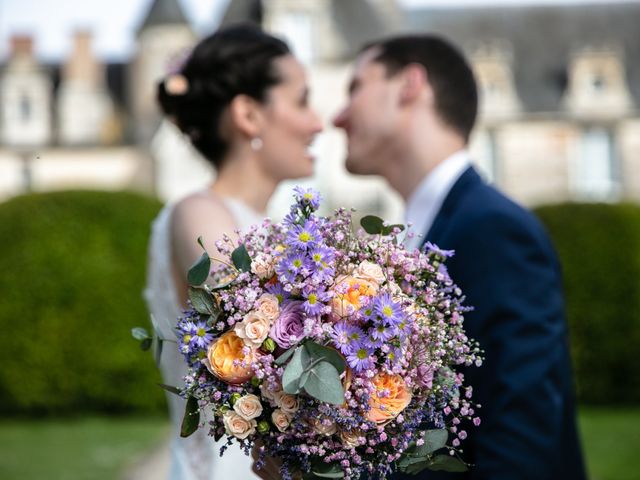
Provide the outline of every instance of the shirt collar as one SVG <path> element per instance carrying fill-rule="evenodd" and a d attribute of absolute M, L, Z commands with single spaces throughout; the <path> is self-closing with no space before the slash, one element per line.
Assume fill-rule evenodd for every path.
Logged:
<path fill-rule="evenodd" d="M 425 236 L 428 232 L 447 195 L 455 183 L 462 174 L 471 164 L 467 150 L 460 150 L 449 157 L 437 166 L 428 174 L 424 177 L 408 200 L 404 222 L 412 224 L 411 231 L 415 233 L 414 237 L 405 239 L 405 245 L 407 249 L 419 248 L 422 244 Z"/>

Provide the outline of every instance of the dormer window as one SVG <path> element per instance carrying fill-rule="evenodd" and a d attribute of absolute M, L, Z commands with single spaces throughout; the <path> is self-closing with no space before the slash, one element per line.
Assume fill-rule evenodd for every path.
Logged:
<path fill-rule="evenodd" d="M 496 41 L 479 47 L 472 56 L 473 67 L 481 90 L 481 113 L 488 118 L 510 116 L 517 112 L 521 109 L 515 86 L 512 64 L 512 55 L 509 43 Z"/>
<path fill-rule="evenodd" d="M 599 73 L 597 73 L 593 75 L 592 80 L 592 85 L 594 90 L 599 92 L 604 90 L 606 86 L 606 81 L 605 76 Z"/>
<path fill-rule="evenodd" d="M 626 73 L 622 51 L 614 48 L 603 48 L 597 49 L 587 48 L 574 53 L 568 67 L 569 81 L 564 100 L 566 108 L 576 116 L 589 118 L 618 117 L 628 112 L 634 107 L 627 84 Z"/>
<path fill-rule="evenodd" d="M 22 94 L 20 98 L 19 105 L 19 112 L 20 120 L 22 123 L 26 123 L 30 122 L 32 110 L 32 106 L 30 98 L 26 94 Z"/>

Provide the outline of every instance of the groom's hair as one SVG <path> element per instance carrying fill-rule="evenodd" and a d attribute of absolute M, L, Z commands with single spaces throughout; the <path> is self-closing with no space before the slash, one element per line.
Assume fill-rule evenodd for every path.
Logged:
<path fill-rule="evenodd" d="M 476 83 L 470 66 L 461 52 L 450 42 L 441 37 L 425 34 L 413 34 L 387 38 L 369 43 L 361 49 L 361 53 L 374 48 L 377 52 L 373 60 L 384 65 L 388 76 L 393 76 L 410 64 L 418 64 L 423 66 L 427 72 L 429 82 L 434 92 L 437 112 L 442 120 L 448 125 L 460 133 L 467 143 L 476 118 L 478 107 L 478 96 Z"/>

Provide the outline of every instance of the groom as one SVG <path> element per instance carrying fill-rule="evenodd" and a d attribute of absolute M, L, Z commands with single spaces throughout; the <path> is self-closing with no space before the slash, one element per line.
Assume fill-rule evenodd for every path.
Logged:
<path fill-rule="evenodd" d="M 358 175 L 381 174 L 407 203 L 407 221 L 413 224 L 412 230 L 424 236 L 407 239 L 409 247 L 420 247 L 425 240 L 455 251 L 456 255 L 447 262 L 449 272 L 475 310 L 465 316 L 467 335 L 478 340 L 485 353 L 485 365 L 465 371 L 466 380 L 474 389 L 474 401 L 481 404 L 481 426 L 467 428 L 470 437 L 462 443 L 463 458 L 473 465 L 466 474 L 447 474 L 425 471 L 416 477 L 397 474 L 392 478 L 526 480 L 585 479 L 585 475 L 576 426 L 571 373 L 559 266 L 549 239 L 535 217 L 484 182 L 470 163 L 467 147 L 477 111 L 477 89 L 470 67 L 458 50 L 441 38 L 423 35 L 390 38 L 368 45 L 359 55 L 349 89 L 349 102 L 333 122 L 345 131 L 348 138 L 347 170 Z"/>

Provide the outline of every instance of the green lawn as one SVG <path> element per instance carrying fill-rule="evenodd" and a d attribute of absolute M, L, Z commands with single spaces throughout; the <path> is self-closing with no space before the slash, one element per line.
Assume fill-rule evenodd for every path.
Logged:
<path fill-rule="evenodd" d="M 114 480 L 119 478 L 126 467 L 159 444 L 169 434 L 168 421 L 159 418 L 93 417 L 70 420 L 57 420 L 25 421 L 5 419 L 0 421 L 0 479 L 7 480 Z"/>
<path fill-rule="evenodd" d="M 165 439 L 169 432 L 167 420 L 151 418 L 94 417 L 72 420 L 44 420 L 40 421 L 0 420 L 0 480 L 117 480 L 126 468 Z M 580 425 L 583 437 L 583 443 L 591 480 L 640 480 L 640 470 L 635 463 L 640 446 L 640 409 L 594 408 L 582 408 L 580 412 Z"/>
<path fill-rule="evenodd" d="M 580 426 L 583 439 L 583 446 L 591 480 L 640 480 L 640 469 L 636 463 L 640 449 L 640 408 L 589 408 L 583 407 L 580 411 Z"/>

